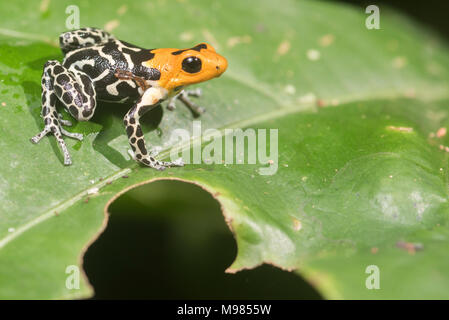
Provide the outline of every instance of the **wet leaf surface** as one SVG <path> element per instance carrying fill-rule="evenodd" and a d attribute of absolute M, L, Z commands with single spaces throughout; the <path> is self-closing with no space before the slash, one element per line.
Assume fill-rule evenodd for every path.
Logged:
<path fill-rule="evenodd" d="M 40 116 L 40 80 L 43 64 L 50 59 L 63 59 L 55 43 L 59 33 L 65 30 L 65 9 L 71 2 L 57 1 L 42 9 L 39 1 L 21 1 L 0 4 L 9 13 L 0 24 L 0 296 L 4 298 L 72 298 L 89 296 L 93 291 L 84 279 L 79 290 L 66 289 L 67 265 L 81 265 L 82 252 L 103 227 L 105 207 L 125 189 L 157 179 L 174 178 L 196 183 L 214 194 L 237 241 L 238 255 L 228 271 L 232 272 L 266 263 L 297 272 L 318 288 L 323 296 L 329 298 L 447 298 L 449 286 L 447 180 L 447 136 L 435 133 L 448 125 L 448 49 L 437 38 L 405 18 L 387 10 L 382 11 L 382 30 L 367 30 L 364 25 L 365 13 L 349 6 L 324 2 L 283 1 L 283 5 L 269 1 L 259 1 L 257 7 L 249 3 L 216 1 L 154 2 L 134 1 L 126 5 L 114 0 L 99 11 L 93 3 L 83 2 L 79 5 L 82 26 L 117 26 L 112 32 L 119 38 L 146 47 L 187 47 L 203 41 L 211 42 L 229 61 L 229 69 L 221 78 L 199 85 L 205 92 L 201 103 L 208 111 L 201 119 L 201 129 L 215 128 L 224 133 L 224 128 L 278 129 L 278 161 L 274 160 L 275 175 L 260 175 L 259 170 L 264 164 L 197 164 L 159 172 L 138 166 L 128 155 L 128 145 L 121 119 L 128 107 L 101 103 L 92 122 L 75 124 L 69 131 L 84 133 L 83 143 L 66 139 L 74 164 L 70 167 L 63 167 L 61 153 L 53 137 L 46 138 L 37 146 L 28 142 L 43 126 Z M 192 132 L 192 115 L 182 107 L 171 113 L 164 106 L 149 113 L 144 124 L 146 140 L 164 148 L 160 158 L 169 156 L 171 132 L 178 127 Z M 367 290 L 365 270 L 371 264 L 380 268 L 381 290 Z M 98 188 L 99 193 L 88 195 L 91 188 Z"/>

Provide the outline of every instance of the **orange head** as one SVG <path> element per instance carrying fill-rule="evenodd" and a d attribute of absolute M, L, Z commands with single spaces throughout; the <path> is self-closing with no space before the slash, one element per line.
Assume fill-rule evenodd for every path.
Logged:
<path fill-rule="evenodd" d="M 169 48 L 161 49 L 155 49 L 151 51 L 155 56 L 144 64 L 148 67 L 155 68 L 161 72 L 161 76 L 158 84 L 166 89 L 170 92 L 177 88 L 205 81 L 220 76 L 227 68 L 227 60 L 223 57 L 215 52 L 215 50 L 210 44 L 202 43 L 194 47 L 182 50 Z"/>

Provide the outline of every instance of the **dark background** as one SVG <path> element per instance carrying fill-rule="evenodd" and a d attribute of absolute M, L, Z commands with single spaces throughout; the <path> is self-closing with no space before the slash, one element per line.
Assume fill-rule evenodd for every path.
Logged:
<path fill-rule="evenodd" d="M 271 266 L 265 265 L 249 271 L 242 271 L 234 275 L 225 274 L 224 270 L 231 265 L 237 251 L 236 245 L 231 233 L 225 223 L 218 204 L 209 194 L 194 185 L 173 181 L 159 181 L 143 187 L 137 191 L 131 191 L 119 198 L 110 208 L 111 216 L 107 229 L 85 254 L 84 268 L 96 292 L 94 299 L 114 298 L 137 299 L 238 299 L 242 298 L 263 299 L 321 299 L 320 295 L 300 277 Z M 387 5 L 411 17 L 414 21 L 438 33 L 444 38 L 449 39 L 449 1 L 365 1 L 350 0 L 333 2 L 346 2 L 363 10 L 370 4 L 379 5 L 382 25 L 382 8 Z"/>
<path fill-rule="evenodd" d="M 422 1 L 394 0 L 385 0 L 377 1 L 373 0 L 369 1 L 353 0 L 344 0 L 346 1 L 336 0 L 332 2 L 344 2 L 361 8 L 365 8 L 371 4 L 378 5 L 382 13 L 382 6 L 388 6 L 409 16 L 412 20 L 425 26 L 440 34 L 444 38 L 449 39 L 449 1 L 445 0 L 426 0 Z"/>

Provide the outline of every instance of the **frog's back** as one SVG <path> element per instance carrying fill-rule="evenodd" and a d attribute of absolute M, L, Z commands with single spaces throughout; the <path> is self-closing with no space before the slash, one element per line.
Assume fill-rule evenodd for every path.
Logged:
<path fill-rule="evenodd" d="M 110 101 L 135 100 L 140 96 L 139 88 L 133 80 L 120 80 L 115 75 L 117 70 L 129 71 L 136 75 L 148 80 L 159 80 L 160 76 L 159 70 L 143 66 L 142 63 L 153 58 L 154 54 L 150 50 L 141 48 L 119 40 L 111 39 L 104 43 L 95 44 L 68 51 L 65 56 L 63 63 L 65 67 L 74 72 L 82 72 L 90 77 L 94 84 L 97 94 L 98 99 Z"/>

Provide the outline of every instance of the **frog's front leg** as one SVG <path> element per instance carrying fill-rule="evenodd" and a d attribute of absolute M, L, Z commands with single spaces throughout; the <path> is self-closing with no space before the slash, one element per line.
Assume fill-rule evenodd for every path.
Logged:
<path fill-rule="evenodd" d="M 155 152 L 148 153 L 139 120 L 141 116 L 158 105 L 163 98 L 164 94 L 160 88 L 151 87 L 145 91 L 141 98 L 137 102 L 127 113 L 124 118 L 124 122 L 130 145 L 134 153 L 134 156 L 136 160 L 145 165 L 159 170 L 163 170 L 167 167 L 176 166 L 183 166 L 182 158 L 172 162 L 166 162 L 157 160 L 154 158 Z"/>
<path fill-rule="evenodd" d="M 206 111 L 203 107 L 199 106 L 190 100 L 188 97 L 192 96 L 195 97 L 200 97 L 202 93 L 200 88 L 198 88 L 194 90 L 183 90 L 171 98 L 168 103 L 167 108 L 171 111 L 175 110 L 176 109 L 176 105 L 175 104 L 176 100 L 180 100 L 192 113 L 194 117 L 198 117 Z"/>
<path fill-rule="evenodd" d="M 115 73 L 114 74 L 115 77 L 121 80 L 134 80 L 135 82 L 142 90 L 144 93 L 148 88 L 152 87 L 151 86 L 147 84 L 144 78 L 135 75 L 131 72 L 126 70 L 120 69 L 116 69 Z"/>
<path fill-rule="evenodd" d="M 77 133 L 71 133 L 63 129 L 61 125 L 70 125 L 70 122 L 62 119 L 56 108 L 57 99 L 61 101 L 66 109 L 76 120 L 87 121 L 93 116 L 96 105 L 95 94 L 94 88 L 90 79 L 87 75 L 81 73 L 75 74 L 63 66 L 57 61 L 49 61 L 45 64 L 42 79 L 42 109 L 41 114 L 44 120 L 44 129 L 30 140 L 34 143 L 38 143 L 47 133 L 52 133 L 55 137 L 64 154 L 64 164 L 69 166 L 72 162 L 66 145 L 62 137 L 63 135 L 80 140 L 84 137 Z"/>

